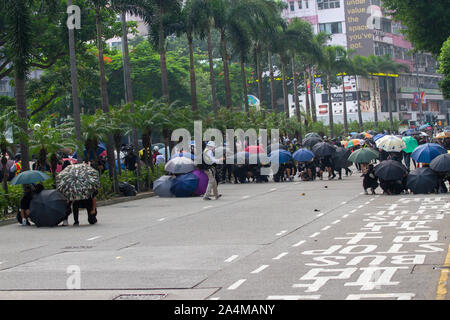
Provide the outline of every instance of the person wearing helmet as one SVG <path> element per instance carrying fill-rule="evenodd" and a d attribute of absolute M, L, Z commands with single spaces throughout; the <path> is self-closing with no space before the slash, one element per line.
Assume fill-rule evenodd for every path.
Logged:
<path fill-rule="evenodd" d="M 204 195 L 203 200 L 211 200 L 210 196 L 212 190 L 217 201 L 222 195 L 218 193 L 216 177 L 216 170 L 215 165 L 221 162 L 223 159 L 216 159 L 213 153 L 214 148 L 215 149 L 216 145 L 214 141 L 209 141 L 206 146 L 205 150 L 203 152 L 203 161 L 204 163 L 203 168 L 208 177 L 208 184 L 207 189 Z"/>
<path fill-rule="evenodd" d="M 158 155 L 161 155 L 161 153 L 159 153 L 159 148 L 158 146 L 154 146 L 153 151 L 152 158 L 153 164 L 156 164 L 156 159 Z"/>

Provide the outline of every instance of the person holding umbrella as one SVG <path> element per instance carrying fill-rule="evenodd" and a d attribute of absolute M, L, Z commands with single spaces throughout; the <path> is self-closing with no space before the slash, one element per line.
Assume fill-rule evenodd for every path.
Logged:
<path fill-rule="evenodd" d="M 213 151 L 215 149 L 216 145 L 214 141 L 209 141 L 207 144 L 205 149 L 203 153 L 203 163 L 204 161 L 203 168 L 204 172 L 208 175 L 208 184 L 207 189 L 204 195 L 203 200 L 211 200 L 210 196 L 211 194 L 211 189 L 213 192 L 216 200 L 220 198 L 222 195 L 218 193 L 216 176 L 216 172 L 215 165 L 220 163 L 224 158 L 220 159 L 216 159 L 214 156 Z"/>

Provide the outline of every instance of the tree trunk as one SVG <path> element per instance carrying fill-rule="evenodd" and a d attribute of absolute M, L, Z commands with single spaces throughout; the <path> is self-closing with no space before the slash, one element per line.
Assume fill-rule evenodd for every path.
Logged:
<path fill-rule="evenodd" d="M 375 79 L 373 79 L 374 87 L 374 92 L 373 96 L 374 102 L 374 120 L 376 128 L 378 128 L 378 115 L 377 110 L 376 93 L 376 83 Z"/>
<path fill-rule="evenodd" d="M 2 157 L 1 161 L 2 165 L 2 177 L 3 177 L 2 181 L 3 189 L 5 196 L 5 200 L 8 201 L 8 171 L 6 167 L 7 162 L 6 153 L 6 148 L 2 148 Z M 4 215 L 5 217 L 8 213 L 8 206 L 5 206 L 4 211 Z"/>
<path fill-rule="evenodd" d="M 221 40 L 222 56 L 224 71 L 225 90 L 226 92 L 226 106 L 229 110 L 230 109 L 232 108 L 232 104 L 231 91 L 229 75 L 228 54 L 227 50 L 225 34 L 225 30 L 221 30 Z"/>
<path fill-rule="evenodd" d="M 297 79 L 295 67 L 295 58 L 293 54 L 292 56 L 292 69 L 293 79 L 294 95 L 294 99 L 296 115 L 300 126 L 299 131 L 299 136 L 297 137 L 300 142 L 302 140 L 302 136 L 301 117 L 299 101 L 299 96 Z"/>
<path fill-rule="evenodd" d="M 97 43 L 98 51 L 99 65 L 100 69 L 101 91 L 101 103 L 103 112 L 107 115 L 109 122 L 109 104 L 107 91 L 106 72 L 105 74 L 104 60 L 102 38 L 101 18 L 100 13 L 100 9 L 97 7 L 95 8 L 96 16 Z M 109 170 L 109 175 L 113 180 L 114 192 L 119 192 L 118 182 L 115 164 L 115 159 L 113 143 L 113 137 L 110 133 L 108 136 L 108 140 L 106 144 L 107 152 L 107 158 Z"/>
<path fill-rule="evenodd" d="M 330 138 L 333 138 L 334 136 L 334 130 L 333 111 L 331 95 L 331 78 L 328 74 L 327 76 L 328 98 L 329 111 L 328 109 L 329 115 L 329 124 L 330 134 Z"/>
<path fill-rule="evenodd" d="M 308 78 L 306 70 L 303 74 L 304 74 L 305 92 L 305 102 L 306 108 L 305 127 L 308 127 L 308 117 L 312 116 L 311 115 L 309 98 L 308 85 Z"/>
<path fill-rule="evenodd" d="M 130 62 L 129 57 L 129 52 L 126 23 L 126 12 L 122 12 L 121 18 L 122 22 L 122 38 L 123 62 L 124 72 L 126 87 L 126 91 L 125 100 L 127 104 L 131 102 L 131 112 L 134 113 L 135 111 L 135 107 L 133 103 L 134 99 L 131 80 Z M 137 172 L 136 183 L 137 191 L 140 191 L 140 187 L 139 178 L 141 175 L 141 164 L 139 158 L 139 153 L 137 131 L 133 122 L 132 131 L 132 139 L 135 152 L 137 152 L 138 161 L 137 162 Z"/>
<path fill-rule="evenodd" d="M 357 98 L 358 116 L 359 132 L 363 132 L 363 126 L 362 115 L 360 101 L 360 97 L 358 89 L 358 79 L 356 74 L 355 76 L 356 88 Z"/>
<path fill-rule="evenodd" d="M 288 94 L 286 80 L 286 64 L 283 60 L 281 63 L 282 67 L 282 84 L 283 88 L 284 106 L 284 111 L 286 115 L 286 118 L 289 119 L 289 107 Z"/>
<path fill-rule="evenodd" d="M 272 54 L 269 50 L 268 55 L 269 67 L 270 79 L 271 97 L 272 103 L 271 101 L 272 106 L 272 110 L 276 112 L 278 111 L 276 99 L 275 88 L 273 63 L 272 58 Z"/>
<path fill-rule="evenodd" d="M 241 73 L 243 92 L 244 98 L 245 112 L 248 113 L 249 111 L 248 95 L 247 84 L 246 74 L 245 69 L 244 58 L 242 52 L 241 55 Z"/>
<path fill-rule="evenodd" d="M 387 99 L 389 116 L 391 133 L 392 134 L 394 130 L 393 115 L 391 102 L 389 86 L 389 77 L 386 77 L 386 81 Z"/>
<path fill-rule="evenodd" d="M 313 75 L 313 70 L 311 70 L 310 75 L 310 95 L 311 113 L 313 123 L 316 123 L 317 121 L 316 107 L 315 100 L 315 91 L 314 84 L 315 86 Z"/>
<path fill-rule="evenodd" d="M 55 153 L 52 153 L 50 157 L 51 170 L 54 183 L 56 182 L 56 171 L 57 169 L 58 159 Z"/>
<path fill-rule="evenodd" d="M 262 79 L 261 62 L 260 50 L 259 47 L 256 51 L 255 49 L 256 61 L 256 69 L 258 84 L 258 94 L 261 106 L 262 106 L 265 99 L 263 91 L 262 83 Z"/>
<path fill-rule="evenodd" d="M 114 138 L 115 149 L 117 154 L 117 157 L 118 173 L 120 177 L 122 174 L 122 170 L 120 162 L 120 152 L 121 138 L 123 138 L 119 135 L 115 135 Z"/>
<path fill-rule="evenodd" d="M 343 98 L 343 113 L 344 131 L 344 135 L 347 136 L 348 136 L 348 128 L 347 109 L 346 97 L 345 84 L 345 76 L 342 76 L 342 80 Z M 330 98 L 331 100 L 331 97 Z"/>
<path fill-rule="evenodd" d="M 150 175 L 149 166 L 150 168 L 149 161 L 149 151 L 151 148 L 151 140 L 149 131 L 147 131 L 142 134 L 142 139 L 144 151 L 143 150 L 144 156 L 144 162 L 146 167 L 147 173 L 146 177 L 147 179 L 147 188 L 150 189 Z"/>
<path fill-rule="evenodd" d="M 198 109 L 198 102 L 196 88 L 195 66 L 194 61 L 193 37 L 192 33 L 188 33 L 187 37 L 188 39 L 190 58 L 190 78 L 191 98 L 192 110 L 194 111 Z"/>
<path fill-rule="evenodd" d="M 210 78 L 211 86 L 211 90 L 213 107 L 214 113 L 217 114 L 219 106 L 217 99 L 216 90 L 215 78 L 214 69 L 214 65 L 212 52 L 211 31 L 208 27 L 207 34 L 208 53 L 209 63 Z"/>
<path fill-rule="evenodd" d="M 168 150 L 167 150 L 169 145 L 168 130 L 167 128 L 163 128 L 162 133 L 163 133 L 164 147 L 164 153 L 166 161 L 167 162 L 168 162 L 170 158 L 170 154 L 168 154 Z"/>
<path fill-rule="evenodd" d="M 68 32 L 69 36 L 69 44 L 70 66 L 71 75 L 72 95 L 73 109 L 75 132 L 75 136 L 78 141 L 82 141 L 81 132 L 81 118 L 79 102 L 79 95 L 77 71 L 76 60 L 75 46 L 74 33 L 74 29 L 69 28 Z M 84 155 L 82 151 L 78 150 L 76 151 L 80 161 L 82 161 Z M 67 5 L 70 6 L 72 5 L 72 1 L 68 0 Z"/>
<path fill-rule="evenodd" d="M 159 9 L 160 7 L 159 20 L 159 43 L 160 65 L 161 70 L 162 92 L 163 96 L 168 104 L 170 102 L 169 97 L 168 79 L 167 68 L 166 58 L 165 37 L 164 30 L 163 21 L 162 21 L 164 13 L 163 9 L 162 0 L 160 0 L 160 4 Z"/>
<path fill-rule="evenodd" d="M 15 78 L 15 85 L 16 107 L 20 122 L 19 125 L 26 136 L 28 133 L 28 121 L 26 100 L 25 81 L 25 75 L 18 75 L 16 71 Z M 28 142 L 27 142 L 26 138 L 21 137 L 19 145 L 21 152 L 21 156 L 22 172 L 30 170 Z"/>

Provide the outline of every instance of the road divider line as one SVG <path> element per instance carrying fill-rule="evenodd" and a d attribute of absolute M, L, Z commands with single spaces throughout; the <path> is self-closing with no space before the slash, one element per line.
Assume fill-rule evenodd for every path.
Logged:
<path fill-rule="evenodd" d="M 275 260 L 278 260 L 287 255 L 288 253 L 289 252 L 284 252 L 282 253 L 277 256 L 271 259 Z"/>
<path fill-rule="evenodd" d="M 320 217 L 324 215 L 324 213 L 319 213 L 321 214 L 316 215 L 316 217 Z"/>
<path fill-rule="evenodd" d="M 351 210 L 350 213 L 353 213 L 357 211 L 357 209 L 353 209 L 355 210 Z"/>
<path fill-rule="evenodd" d="M 321 296 L 321 295 L 302 296 L 298 295 L 273 295 L 267 297 L 267 300 L 319 300 Z"/>
<path fill-rule="evenodd" d="M 209 300 L 218 300 L 221 298 L 219 297 L 213 297 L 209 298 Z"/>
<path fill-rule="evenodd" d="M 242 199 L 246 199 L 250 197 L 249 195 L 245 195 L 247 196 L 243 196 Z"/>
<path fill-rule="evenodd" d="M 283 230 L 275 235 L 279 236 L 282 235 L 288 231 L 286 230 Z"/>
<path fill-rule="evenodd" d="M 450 246 L 449 244 L 448 252 L 444 263 L 444 267 L 447 267 L 441 270 L 441 274 L 437 290 L 436 300 L 445 300 L 448 292 L 447 290 L 449 274 L 450 272 Z"/>
<path fill-rule="evenodd" d="M 347 203 L 346 201 L 342 202 L 341 201 L 341 205 L 343 205 Z"/>
<path fill-rule="evenodd" d="M 321 229 L 323 231 L 327 230 L 331 228 L 331 226 L 327 226 Z"/>
<path fill-rule="evenodd" d="M 87 241 L 92 241 L 97 239 L 101 237 L 102 236 L 97 236 L 87 239 Z"/>
<path fill-rule="evenodd" d="M 336 221 L 332 222 L 332 224 L 336 224 L 342 221 L 338 219 L 339 220 L 334 220 Z"/>
<path fill-rule="evenodd" d="M 321 233 L 319 232 L 317 232 L 313 234 L 309 237 L 311 238 L 315 237 Z"/>
<path fill-rule="evenodd" d="M 365 205 L 361 205 L 359 206 L 357 207 L 360 208 L 361 208 Z"/>
<path fill-rule="evenodd" d="M 241 279 L 237 281 L 227 288 L 229 290 L 234 290 L 236 289 L 246 281 L 246 279 Z"/>
<path fill-rule="evenodd" d="M 159 219 L 157 220 L 159 221 L 163 221 L 167 218 L 161 218 Z"/>
<path fill-rule="evenodd" d="M 256 274 L 259 273 L 265 269 L 269 267 L 269 265 L 261 265 L 261 266 L 251 272 L 252 274 Z"/>
<path fill-rule="evenodd" d="M 277 189 L 278 188 L 274 188 L 270 189 L 270 191 L 276 191 Z"/>
<path fill-rule="evenodd" d="M 293 247 L 297 247 L 301 245 L 307 241 L 304 240 L 302 240 L 298 242 L 295 244 L 291 246 Z"/>
<path fill-rule="evenodd" d="M 231 262 L 237 258 L 239 256 L 237 255 L 233 255 L 231 256 L 224 261 L 228 263 Z"/>
<path fill-rule="evenodd" d="M 342 218 L 346 218 L 350 215 L 348 214 L 346 214 L 342 216 Z"/>

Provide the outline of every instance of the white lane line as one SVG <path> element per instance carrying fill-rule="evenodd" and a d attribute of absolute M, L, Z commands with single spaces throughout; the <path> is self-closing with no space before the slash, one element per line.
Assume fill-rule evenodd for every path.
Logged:
<path fill-rule="evenodd" d="M 309 237 L 311 238 L 315 237 L 321 233 L 319 232 L 317 232 L 313 234 Z"/>
<path fill-rule="evenodd" d="M 286 230 L 283 230 L 275 235 L 279 236 L 282 235 L 288 231 Z"/>
<path fill-rule="evenodd" d="M 161 218 L 159 219 L 157 220 L 159 221 L 163 221 L 167 218 Z"/>
<path fill-rule="evenodd" d="M 350 215 L 348 214 L 346 214 L 342 216 L 342 218 L 346 218 Z"/>
<path fill-rule="evenodd" d="M 282 253 L 277 256 L 271 259 L 275 260 L 278 260 L 287 255 L 288 253 L 289 252 L 284 252 Z"/>
<path fill-rule="evenodd" d="M 347 203 L 346 201 L 342 202 L 341 201 L 341 205 L 343 205 Z"/>
<path fill-rule="evenodd" d="M 242 199 L 246 199 L 250 197 L 249 195 L 245 195 L 247 196 L 243 196 Z"/>
<path fill-rule="evenodd" d="M 221 298 L 219 297 L 212 297 L 208 300 L 218 300 Z"/>
<path fill-rule="evenodd" d="M 302 296 L 298 295 L 273 295 L 267 297 L 267 300 L 316 300 L 320 299 L 321 295 Z"/>
<path fill-rule="evenodd" d="M 353 213 L 357 211 L 357 209 L 353 209 L 355 210 L 351 210 L 350 213 Z"/>
<path fill-rule="evenodd" d="M 97 236 L 87 239 L 87 241 L 92 241 L 97 239 L 101 237 L 102 236 Z"/>
<path fill-rule="evenodd" d="M 214 207 L 210 205 L 211 206 L 207 206 L 203 207 L 203 209 L 207 209 L 212 208 Z"/>
<path fill-rule="evenodd" d="M 321 214 L 316 215 L 316 217 L 320 217 L 324 215 L 324 213 L 319 213 Z"/>
<path fill-rule="evenodd" d="M 370 201 L 368 201 L 365 203 L 366 205 L 370 204 Z"/>
<path fill-rule="evenodd" d="M 327 230 L 331 228 L 331 226 L 327 226 L 321 229 L 321 231 L 323 231 Z"/>
<path fill-rule="evenodd" d="M 365 205 L 361 205 L 357 207 L 359 208 L 358 209 L 363 207 Z"/>
<path fill-rule="evenodd" d="M 239 256 L 237 255 L 233 255 L 231 256 L 224 261 L 226 262 L 231 262 L 237 258 Z"/>
<path fill-rule="evenodd" d="M 270 191 L 276 191 L 277 189 L 278 188 L 274 188 L 270 189 Z"/>
<path fill-rule="evenodd" d="M 252 274 L 256 274 L 260 272 L 269 267 L 269 265 L 261 265 L 261 266 L 251 272 Z"/>
<path fill-rule="evenodd" d="M 297 247 L 301 245 L 307 241 L 304 240 L 302 240 L 298 242 L 295 244 L 291 246 L 293 247 Z"/>
<path fill-rule="evenodd" d="M 376 198 L 372 198 L 368 201 L 374 201 L 375 199 Z"/>
<path fill-rule="evenodd" d="M 246 281 L 246 279 L 241 279 L 237 281 L 227 288 L 229 290 L 234 290 L 236 289 Z"/>
<path fill-rule="evenodd" d="M 338 219 L 339 220 L 334 220 L 336 221 L 332 222 L 332 224 L 336 224 L 342 221 Z"/>

